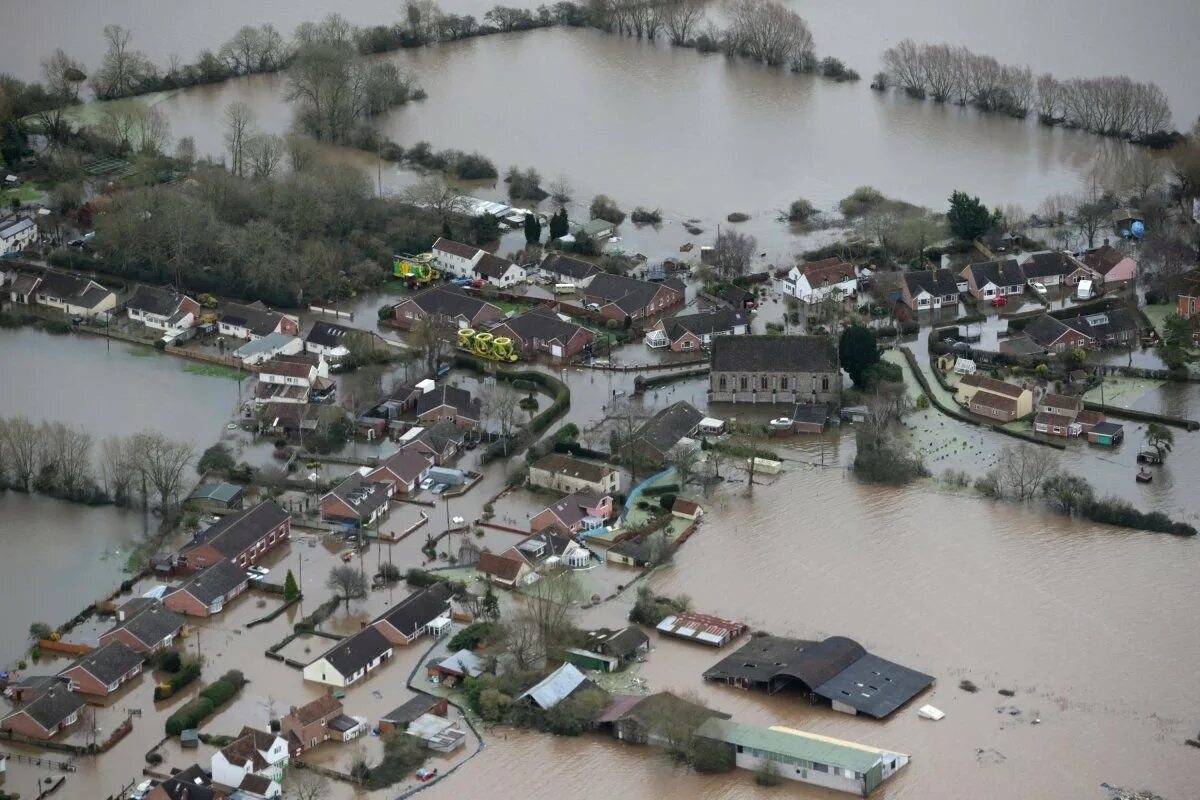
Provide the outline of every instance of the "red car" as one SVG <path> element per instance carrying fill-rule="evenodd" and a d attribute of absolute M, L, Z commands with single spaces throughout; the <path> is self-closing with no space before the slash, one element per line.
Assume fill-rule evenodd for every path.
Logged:
<path fill-rule="evenodd" d="M 416 773 L 415 777 L 422 782 L 427 782 L 437 776 L 437 768 L 421 768 Z"/>
<path fill-rule="evenodd" d="M 998 296 L 992 299 L 991 305 L 998 308 L 1006 306 L 1008 302 L 1007 298 L 1002 296 Z"/>

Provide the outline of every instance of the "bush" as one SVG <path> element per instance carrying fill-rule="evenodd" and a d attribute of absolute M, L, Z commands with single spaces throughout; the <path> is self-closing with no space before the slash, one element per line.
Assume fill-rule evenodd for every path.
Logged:
<path fill-rule="evenodd" d="M 682 613 L 688 610 L 691 600 L 687 595 L 681 595 L 674 597 L 655 595 L 649 587 L 639 587 L 634 605 L 631 609 L 628 616 L 629 621 L 637 624 L 650 625 L 656 625 L 669 615 Z"/>
<path fill-rule="evenodd" d="M 464 649 L 473 651 L 495 634 L 498 628 L 495 622 L 477 622 L 461 630 L 452 637 L 448 644 L 449 651 L 454 652 Z"/>
<path fill-rule="evenodd" d="M 153 695 L 155 701 L 165 700 L 175 695 L 180 690 L 196 680 L 201 673 L 201 665 L 197 658 L 180 659 L 175 662 L 177 666 L 174 674 L 166 681 L 156 686 Z M 164 665 L 169 656 L 162 657 Z"/>
<path fill-rule="evenodd" d="M 805 199 L 801 198 L 792 202 L 789 207 L 786 217 L 787 221 L 795 223 L 803 223 L 807 221 L 818 213 L 812 203 Z"/>
<path fill-rule="evenodd" d="M 35 622 L 30 625 L 29 632 L 30 638 L 35 641 L 49 639 L 52 631 L 49 625 L 43 622 Z"/>
<path fill-rule="evenodd" d="M 602 194 L 597 194 L 593 199 L 590 206 L 589 211 L 591 218 L 596 219 L 602 219 L 616 225 L 622 224 L 627 215 L 617 206 L 616 202 L 607 196 Z"/>
<path fill-rule="evenodd" d="M 170 673 L 178 673 L 182 665 L 182 660 L 178 651 L 168 651 L 162 658 L 159 664 L 159 668 Z"/>
<path fill-rule="evenodd" d="M 641 225 L 646 224 L 661 224 L 662 220 L 662 216 L 661 209 L 650 210 L 638 205 L 630 215 L 631 221 L 635 224 Z"/>
<path fill-rule="evenodd" d="M 748 221 L 751 216 L 743 212 L 733 212 L 727 215 L 727 221 L 731 223 L 738 223 Z"/>
<path fill-rule="evenodd" d="M 845 217 L 851 218 L 864 215 L 885 201 L 884 195 L 878 190 L 869 186 L 862 186 L 856 188 L 850 195 L 840 201 L 839 208 Z"/>
<path fill-rule="evenodd" d="M 196 728 L 212 713 L 215 707 L 211 701 L 204 697 L 198 697 L 185 705 L 166 720 L 165 727 L 168 736 L 177 736 L 185 730 Z"/>
<path fill-rule="evenodd" d="M 734 755 L 733 748 L 726 744 L 703 738 L 698 738 L 694 744 L 692 760 L 692 767 L 699 773 L 721 773 L 731 771 L 734 766 Z"/>
<path fill-rule="evenodd" d="M 677 498 L 676 494 L 664 494 L 659 499 L 659 503 L 662 509 L 666 511 L 671 511 Z"/>
<path fill-rule="evenodd" d="M 852 69 L 848 68 L 841 60 L 833 57 L 827 57 L 820 62 L 820 72 L 822 76 L 840 81 L 857 81 L 860 77 L 858 73 Z"/>
<path fill-rule="evenodd" d="M 426 760 L 428 753 L 423 743 L 411 735 L 400 733 L 384 739 L 384 756 L 380 764 L 373 768 L 367 769 L 365 763 L 356 763 L 352 773 L 364 781 L 367 788 L 372 790 L 384 788 L 402 780 Z"/>

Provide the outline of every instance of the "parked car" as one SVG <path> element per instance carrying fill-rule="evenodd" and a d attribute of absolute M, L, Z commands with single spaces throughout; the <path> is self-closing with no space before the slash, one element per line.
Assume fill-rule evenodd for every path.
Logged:
<path fill-rule="evenodd" d="M 991 305 L 998 308 L 1006 306 L 1008 302 L 1007 298 L 1002 296 L 998 296 L 992 299 Z"/>
<path fill-rule="evenodd" d="M 473 281 L 469 278 L 461 276 L 458 276 L 451 278 L 450 283 L 456 286 L 464 286 L 469 284 Z"/>
<path fill-rule="evenodd" d="M 130 800 L 144 800 L 148 797 L 154 786 L 152 781 L 147 780 L 140 783 L 136 788 L 131 791 Z"/>
<path fill-rule="evenodd" d="M 247 568 L 247 574 L 251 581 L 261 582 L 269 575 L 270 570 L 266 568 L 258 566 L 251 566 Z"/>
<path fill-rule="evenodd" d="M 432 489 L 432 493 L 435 495 L 440 495 L 448 489 L 448 484 L 442 483 L 437 483 Z"/>
<path fill-rule="evenodd" d="M 428 782 L 437 776 L 437 768 L 424 768 L 424 767 L 415 772 L 415 777 L 422 782 Z"/>
<path fill-rule="evenodd" d="M 589 303 L 585 306 L 587 310 L 599 313 L 602 307 L 599 304 L 595 303 Z"/>
<path fill-rule="evenodd" d="M 1030 284 L 1033 291 L 1039 295 L 1045 295 L 1047 292 L 1047 287 L 1043 283 L 1039 282 L 1034 282 Z"/>
<path fill-rule="evenodd" d="M 419 485 L 421 490 L 429 490 L 433 485 L 433 478 L 427 478 L 422 480 Z"/>

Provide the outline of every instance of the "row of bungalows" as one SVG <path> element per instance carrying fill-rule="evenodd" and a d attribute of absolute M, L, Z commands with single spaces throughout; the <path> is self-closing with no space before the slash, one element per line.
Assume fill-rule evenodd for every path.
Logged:
<path fill-rule="evenodd" d="M 409 644 L 424 634 L 431 625 L 450 615 L 452 593 L 444 583 L 437 584 L 410 595 L 390 609 L 381 614 L 357 633 L 340 641 L 303 668 L 304 680 L 341 688 L 354 684 L 391 658 L 395 647 Z"/>
<path fill-rule="evenodd" d="M 1097 349 L 1108 347 L 1131 347 L 1137 343 L 1140 336 L 1141 326 L 1137 313 L 1127 308 L 1117 307 L 1105 311 L 1061 319 L 1044 313 L 1026 326 L 1025 335 L 1044 352 L 1061 353 L 1078 348 Z"/>
<path fill-rule="evenodd" d="M 624 323 L 625 319 L 636 320 L 650 318 L 683 303 L 685 298 L 685 287 L 678 279 L 672 278 L 660 283 L 650 282 L 606 272 L 599 272 L 591 277 L 587 284 L 579 290 L 589 308 L 604 319 Z"/>
<path fill-rule="evenodd" d="M 0 289 L 13 304 L 40 306 L 60 311 L 68 315 L 91 318 L 114 311 L 117 304 L 116 294 L 96 281 L 84 275 L 47 269 L 35 270 L 0 269 Z"/>
<path fill-rule="evenodd" d="M 750 318 L 744 311 L 726 308 L 710 311 L 659 319 L 645 336 L 645 343 L 652 348 L 666 347 L 675 352 L 689 352 L 709 348 L 715 337 L 728 335 L 733 336 L 750 334 Z"/>
<path fill-rule="evenodd" d="M 256 564 L 270 551 L 288 541 L 291 535 L 290 515 L 274 501 L 266 500 L 247 510 L 228 515 L 194 536 L 182 549 L 175 565 L 181 572 L 195 572 L 228 560 L 244 570 Z"/>
<path fill-rule="evenodd" d="M 391 314 L 393 323 L 404 329 L 409 329 L 429 318 L 445 320 L 459 328 L 479 329 L 500 321 L 504 314 L 498 306 L 458 287 L 441 285 L 432 287 L 405 299 L 393 306 Z"/>
<path fill-rule="evenodd" d="M 1028 388 L 977 374 L 968 374 L 961 377 L 956 388 L 955 396 L 958 403 L 964 406 L 974 414 L 1003 423 L 1024 418 L 1033 412 L 1033 394 Z"/>
<path fill-rule="evenodd" d="M 514 545 L 498 553 L 488 552 L 481 553 L 475 569 L 483 579 L 500 588 L 512 589 L 536 579 L 541 573 L 566 568 L 574 569 L 587 567 L 591 561 L 591 552 L 578 543 L 568 531 L 557 525 L 551 525 L 537 531 Z"/>

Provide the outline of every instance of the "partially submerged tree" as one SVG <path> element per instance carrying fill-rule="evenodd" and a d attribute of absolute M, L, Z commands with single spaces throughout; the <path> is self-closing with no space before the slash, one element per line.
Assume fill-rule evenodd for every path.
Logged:
<path fill-rule="evenodd" d="M 349 612 L 349 604 L 352 599 L 361 599 L 367 595 L 367 584 L 365 576 L 358 568 L 348 564 L 333 566 L 326 580 L 326 587 L 345 602 L 346 611 Z"/>
<path fill-rule="evenodd" d="M 744 274 L 749 267 L 757 246 L 757 240 L 752 236 L 728 228 L 719 232 L 714 242 L 714 249 L 713 253 L 714 265 L 720 275 L 725 278 Z"/>
<path fill-rule="evenodd" d="M 873 365 L 880 361 L 880 355 L 874 332 L 864 326 L 856 324 L 848 327 L 842 332 L 839 340 L 838 353 L 840 366 L 847 372 L 856 387 L 862 388 L 866 383 L 867 370 Z"/>
<path fill-rule="evenodd" d="M 993 477 L 1000 495 L 1012 497 L 1020 501 L 1026 501 L 1036 496 L 1043 483 L 1053 472 L 1057 462 L 1049 448 L 1030 444 L 1016 446 L 1007 446 L 1002 449 L 997 465 L 989 474 Z"/>
<path fill-rule="evenodd" d="M 1146 440 L 1149 447 L 1155 450 L 1160 461 L 1165 460 L 1167 453 L 1171 452 L 1174 442 L 1173 432 L 1167 427 L 1161 423 L 1153 422 L 1147 426 Z"/>

